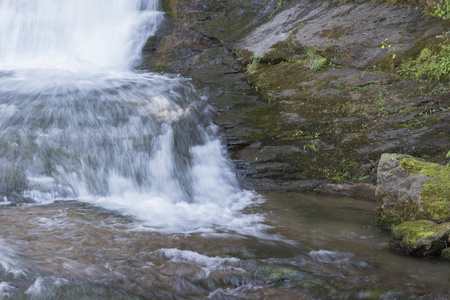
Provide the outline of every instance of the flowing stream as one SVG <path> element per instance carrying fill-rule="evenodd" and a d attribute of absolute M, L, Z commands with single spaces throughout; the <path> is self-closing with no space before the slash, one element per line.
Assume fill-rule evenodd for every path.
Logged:
<path fill-rule="evenodd" d="M 449 294 L 447 266 L 439 260 L 420 261 L 395 255 L 387 251 L 388 236 L 373 226 L 374 206 L 370 203 L 344 198 L 319 197 L 315 195 L 272 193 L 262 195 L 241 189 L 211 118 L 211 108 L 202 92 L 186 78 L 133 71 L 133 66 L 139 61 L 141 49 L 163 18 L 156 0 L 0 0 L 0 299 L 265 299 L 338 298 L 383 299 L 415 297 L 445 298 Z"/>

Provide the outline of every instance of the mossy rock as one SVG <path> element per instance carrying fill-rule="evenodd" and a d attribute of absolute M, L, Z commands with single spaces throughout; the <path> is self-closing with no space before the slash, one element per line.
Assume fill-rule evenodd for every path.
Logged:
<path fill-rule="evenodd" d="M 270 273 L 268 282 L 270 282 L 274 283 L 286 280 L 288 280 L 292 277 L 298 275 L 298 272 L 292 269 L 288 268 L 271 268 L 271 273 Z"/>
<path fill-rule="evenodd" d="M 396 226 L 393 231 L 390 244 L 391 248 L 413 255 L 421 256 L 434 255 L 441 255 L 443 249 L 447 248 L 448 240 L 450 232 L 450 223 L 437 224 L 431 221 L 423 220 L 417 221 L 408 221 Z M 448 250 L 444 251 L 445 256 Z"/>
<path fill-rule="evenodd" d="M 165 70 L 165 66 L 164 65 L 160 65 L 160 64 L 158 65 L 150 71 L 154 72 L 163 72 Z"/>
<path fill-rule="evenodd" d="M 378 206 L 377 213 L 377 224 L 390 226 L 399 224 L 404 221 L 425 220 L 429 220 L 439 223 L 450 221 L 450 168 L 437 164 L 428 162 L 408 155 L 396 154 L 383 154 L 380 160 L 378 171 L 376 198 Z"/>
<path fill-rule="evenodd" d="M 442 250 L 441 253 L 441 257 L 446 259 L 450 260 L 450 248 L 446 248 Z"/>

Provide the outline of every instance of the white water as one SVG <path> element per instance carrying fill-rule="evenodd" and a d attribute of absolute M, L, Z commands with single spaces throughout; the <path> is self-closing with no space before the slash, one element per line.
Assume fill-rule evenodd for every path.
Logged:
<path fill-rule="evenodd" d="M 210 109 L 204 98 L 184 78 L 132 72 L 131 67 L 140 59 L 140 51 L 147 38 L 153 34 L 163 15 L 157 11 L 158 0 L 0 0 L 0 154 L 0 192 L 3 202 L 31 199 L 39 203 L 46 203 L 59 199 L 71 199 L 87 201 L 131 215 L 153 229 L 171 232 L 222 229 L 246 229 L 262 219 L 256 215 L 245 215 L 239 212 L 252 202 L 253 195 L 240 189 L 216 132 L 216 127 L 210 122 Z"/>
<path fill-rule="evenodd" d="M 0 51 L 0 62 L 3 66 L 22 67 L 26 68 L 34 67 L 66 69 L 76 63 L 86 63 L 108 68 L 127 67 L 139 58 L 140 49 L 144 41 L 143 37 L 153 32 L 158 22 L 162 17 L 161 13 L 156 11 L 158 1 L 150 0 L 71 0 L 67 1 L 41 0 L 1 0 L 0 5 L 0 34 L 1 38 Z"/>

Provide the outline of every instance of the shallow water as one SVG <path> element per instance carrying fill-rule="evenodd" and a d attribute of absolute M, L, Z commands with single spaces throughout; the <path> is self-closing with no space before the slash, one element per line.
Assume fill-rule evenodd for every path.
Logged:
<path fill-rule="evenodd" d="M 272 193 L 263 194 L 265 202 L 247 209 L 252 212 L 265 215 L 268 228 L 265 234 L 250 235 L 230 230 L 224 231 L 189 233 L 159 233 L 140 222 L 114 211 L 76 201 L 63 201 L 47 205 L 5 206 L 0 210 L 0 232 L 2 232 L 0 264 L 0 295 L 14 299 L 48 299 L 52 298 L 77 299 L 89 298 L 110 299 L 197 299 L 201 298 L 220 299 L 347 299 L 445 299 L 450 295 L 448 263 L 439 259 L 417 259 L 392 253 L 388 248 L 388 234 L 373 226 L 375 207 L 373 203 L 353 199 L 294 193 Z"/>

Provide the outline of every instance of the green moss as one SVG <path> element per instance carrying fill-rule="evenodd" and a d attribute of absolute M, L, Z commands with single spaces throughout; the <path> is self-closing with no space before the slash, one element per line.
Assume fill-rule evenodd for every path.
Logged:
<path fill-rule="evenodd" d="M 414 248 L 417 241 L 422 238 L 428 238 L 432 236 L 436 233 L 436 223 L 426 220 L 420 220 L 418 221 L 410 221 L 404 222 L 394 227 L 393 234 L 398 237 L 402 237 L 404 245 L 409 247 Z"/>
<path fill-rule="evenodd" d="M 447 242 L 450 231 L 450 223 L 439 224 L 426 220 L 419 220 L 417 221 L 408 221 L 394 227 L 392 234 L 393 238 L 399 240 L 401 239 L 400 247 L 408 253 L 411 253 L 423 255 L 437 255 L 441 254 L 442 249 L 447 248 Z"/>
<path fill-rule="evenodd" d="M 271 273 L 270 271 L 269 280 L 271 282 L 279 282 L 285 280 L 287 280 L 292 277 L 298 274 L 299 273 L 295 270 L 288 268 L 270 268 Z"/>
<path fill-rule="evenodd" d="M 160 64 L 158 65 L 150 71 L 154 72 L 162 72 L 164 71 L 166 67 L 164 65 L 160 65 Z"/>
<path fill-rule="evenodd" d="M 450 248 L 446 248 L 442 250 L 440 255 L 442 256 L 440 257 L 450 260 Z"/>
<path fill-rule="evenodd" d="M 160 3 L 162 11 L 165 12 L 167 17 L 172 18 L 174 17 L 173 9 L 174 3 L 175 5 L 176 0 L 161 0 Z"/>
<path fill-rule="evenodd" d="M 154 35 L 155 36 L 150 36 L 147 40 L 145 47 L 153 45 L 156 41 L 157 41 L 158 37 Z"/>
<path fill-rule="evenodd" d="M 430 219 L 440 223 L 450 220 L 450 168 L 437 164 L 428 162 L 409 156 L 402 160 L 401 167 L 411 174 L 422 174 L 430 178 L 430 179 L 423 184 L 424 188 L 420 196 L 423 201 L 417 209 L 417 218 Z"/>
<path fill-rule="evenodd" d="M 299 46 L 298 47 L 292 44 L 293 43 L 289 41 L 289 37 L 287 41 L 281 41 L 271 46 L 272 50 L 264 54 L 264 55 L 261 59 L 265 64 L 269 64 L 274 65 L 284 62 L 288 61 L 292 56 L 303 53 L 303 48 Z"/>
<path fill-rule="evenodd" d="M 441 222 L 450 220 L 450 168 L 437 164 L 427 162 L 411 157 L 407 157 L 401 161 L 401 166 L 411 174 L 415 174 L 420 173 L 431 178 L 430 180 L 424 183 L 424 190 L 420 196 L 424 201 L 422 205 L 424 211 L 432 220 L 436 220 L 437 222 Z"/>

